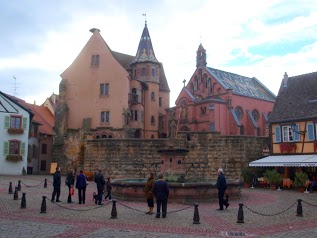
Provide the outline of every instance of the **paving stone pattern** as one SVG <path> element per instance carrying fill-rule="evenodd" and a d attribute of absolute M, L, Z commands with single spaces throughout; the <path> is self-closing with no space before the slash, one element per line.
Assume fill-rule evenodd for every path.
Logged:
<path fill-rule="evenodd" d="M 52 192 L 52 176 L 0 176 L 0 237 L 81 237 L 85 238 L 92 237 L 133 237 L 144 238 L 148 237 L 159 238 L 168 237 L 172 238 L 233 237 L 274 237 L 278 238 L 291 237 L 317 237 L 317 192 L 309 194 L 300 193 L 294 190 L 271 191 L 267 189 L 242 189 L 240 200 L 230 200 L 230 207 L 223 211 L 217 211 L 218 206 L 216 202 L 203 204 L 199 204 L 199 212 L 200 224 L 193 224 L 194 206 L 188 204 L 168 203 L 167 219 L 158 219 L 153 215 L 146 215 L 147 208 L 146 199 L 144 203 L 140 202 L 117 201 L 116 205 L 117 211 L 117 218 L 111 220 L 112 202 L 103 200 L 104 206 L 95 205 L 92 194 L 96 191 L 96 185 L 92 182 L 88 185 L 86 195 L 86 204 L 79 205 L 76 190 L 72 204 L 67 204 L 68 189 L 62 181 L 61 203 L 52 203 L 50 200 Z M 19 193 L 19 200 L 13 200 L 13 194 L 8 194 L 9 182 L 13 182 L 13 187 L 17 186 L 18 180 L 22 181 L 22 189 Z M 239 203 L 243 203 L 244 223 L 237 223 Z M 47 196 L 47 213 L 40 213 L 42 201 L 42 196 Z M 303 217 L 297 216 L 297 199 L 302 199 Z M 21 209 L 21 202 L 22 192 L 26 192 L 26 209 Z M 42 181 L 47 178 L 49 182 L 48 188 L 44 188 Z"/>

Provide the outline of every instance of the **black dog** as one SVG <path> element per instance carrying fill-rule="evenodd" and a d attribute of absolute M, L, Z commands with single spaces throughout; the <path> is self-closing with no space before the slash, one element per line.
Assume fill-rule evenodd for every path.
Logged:
<path fill-rule="evenodd" d="M 96 205 L 98 201 L 98 197 L 95 191 L 93 194 L 93 199 L 95 202 Z"/>

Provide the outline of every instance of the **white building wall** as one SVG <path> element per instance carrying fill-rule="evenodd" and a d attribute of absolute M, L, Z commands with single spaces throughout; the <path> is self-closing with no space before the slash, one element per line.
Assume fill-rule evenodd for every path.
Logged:
<path fill-rule="evenodd" d="M 10 112 L 4 112 L 3 108 L 0 111 L 0 175 L 21 175 L 24 167 L 26 172 L 27 166 L 28 142 L 29 126 L 30 121 L 30 117 L 28 112 L 24 109 L 8 99 L 3 97 L 0 93 L 0 100 L 4 108 Z M 25 142 L 25 150 L 22 156 L 24 160 L 15 162 L 9 161 L 6 160 L 6 156 L 4 154 L 4 141 L 15 140 L 13 139 L 19 140 L 21 144 Z M 5 127 L 5 117 L 10 115 L 21 116 L 27 118 L 27 129 L 25 129 L 23 134 L 13 135 L 9 134 L 7 129 Z"/>

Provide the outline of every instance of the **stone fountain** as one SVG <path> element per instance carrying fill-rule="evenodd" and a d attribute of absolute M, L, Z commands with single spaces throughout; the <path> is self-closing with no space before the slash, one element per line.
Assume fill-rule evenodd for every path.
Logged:
<path fill-rule="evenodd" d="M 161 160 L 160 162 L 146 164 L 142 163 L 132 165 L 135 167 L 139 166 L 141 169 L 146 168 L 155 174 L 162 173 L 164 174 L 164 179 L 168 182 L 170 191 L 169 202 L 188 203 L 197 203 L 212 202 L 218 199 L 217 197 L 216 180 L 209 180 L 198 178 L 193 176 L 189 179 L 188 172 L 202 167 L 205 169 L 210 169 L 206 163 L 186 162 L 186 156 L 189 150 L 181 148 L 174 148 L 171 146 L 166 149 L 158 150 Z M 142 179 L 125 179 L 115 180 L 113 183 L 113 195 L 119 199 L 135 201 L 145 201 L 144 186 L 145 186 L 146 178 Z M 228 188 L 226 192 L 229 196 L 231 200 L 238 198 L 240 194 L 240 185 L 238 181 L 227 180 Z M 147 166 L 148 165 L 154 169 L 150 170 Z M 219 168 L 215 168 L 216 171 Z"/>

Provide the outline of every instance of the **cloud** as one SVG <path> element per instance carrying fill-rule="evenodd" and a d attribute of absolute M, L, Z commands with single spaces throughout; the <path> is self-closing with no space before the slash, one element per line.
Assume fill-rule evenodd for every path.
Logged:
<path fill-rule="evenodd" d="M 49 5 L 31 3 L 24 1 L 20 4 L 6 3 L 0 19 L 0 25 L 7 32 L 2 37 L 5 44 L 0 47 L 0 82 L 9 82 L 13 75 L 22 73 L 17 77 L 25 85 L 30 86 L 32 90 L 20 90 L 20 97 L 41 103 L 53 92 L 57 93 L 61 73 L 72 63 L 91 36 L 89 29 L 94 27 L 99 28 L 104 39 L 112 50 L 131 55 L 135 55 L 144 25 L 143 13 L 147 14 L 148 26 L 157 59 L 163 63 L 165 71 L 171 91 L 171 107 L 183 86 L 183 79 L 189 80 L 195 70 L 196 50 L 201 42 L 207 51 L 208 66 L 250 77 L 256 77 L 274 93 L 277 94 L 284 72 L 288 72 L 289 76 L 315 71 L 317 56 L 316 52 L 317 32 L 317 6 L 312 0 L 288 1 L 283 0 L 261 1 L 246 0 L 242 1 L 209 1 L 205 0 L 195 1 L 168 0 L 162 1 L 104 1 L 96 5 L 95 1 L 57 1 Z M 34 93 L 35 88 L 42 93 Z M 2 24 L 5 19 L 6 25 Z"/>

